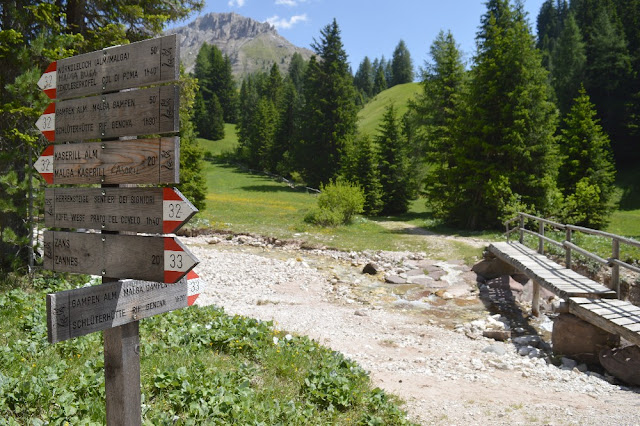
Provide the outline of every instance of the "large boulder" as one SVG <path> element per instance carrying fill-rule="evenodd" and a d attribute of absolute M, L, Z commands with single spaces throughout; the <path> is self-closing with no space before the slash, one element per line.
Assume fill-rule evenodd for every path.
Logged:
<path fill-rule="evenodd" d="M 488 280 L 494 279 L 502 276 L 515 274 L 517 271 L 514 267 L 507 263 L 497 258 L 483 260 L 477 263 L 472 267 L 472 271 L 481 276 L 485 279 Z"/>
<path fill-rule="evenodd" d="M 601 351 L 599 356 L 600 364 L 612 375 L 622 381 L 630 385 L 636 386 L 640 386 L 640 347 L 633 345 L 620 348 L 612 349 L 608 348 Z"/>
<path fill-rule="evenodd" d="M 560 314 L 554 321 L 552 336 L 552 343 L 554 353 L 563 355 L 584 363 L 591 364 L 599 364 L 599 355 L 601 351 L 618 346 L 620 341 L 619 336 L 609 333 L 571 314 Z"/>

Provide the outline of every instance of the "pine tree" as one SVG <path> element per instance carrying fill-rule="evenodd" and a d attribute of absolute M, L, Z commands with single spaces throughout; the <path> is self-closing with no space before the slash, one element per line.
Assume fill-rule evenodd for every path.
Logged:
<path fill-rule="evenodd" d="M 288 72 L 288 77 L 293 84 L 298 94 L 301 95 L 303 91 L 303 86 L 306 69 L 306 63 L 301 55 L 297 52 L 295 52 L 292 57 Z"/>
<path fill-rule="evenodd" d="M 579 28 L 571 12 L 564 21 L 564 26 L 552 53 L 551 83 L 555 91 L 558 106 L 562 115 L 566 115 L 570 108 L 574 98 L 578 95 L 578 91 L 585 80 L 586 55 L 585 46 Z"/>
<path fill-rule="evenodd" d="M 204 176 L 202 163 L 204 152 L 197 141 L 194 123 L 194 104 L 196 97 L 197 84 L 195 78 L 187 74 L 181 68 L 180 83 L 180 174 L 180 182 L 177 186 L 186 198 L 190 200 L 198 209 L 203 210 L 206 208 L 206 201 L 207 185 Z"/>
<path fill-rule="evenodd" d="M 606 132 L 613 140 L 614 151 L 619 153 L 624 152 L 623 148 L 634 142 L 629 140 L 627 126 L 628 115 L 626 107 L 632 93 L 626 93 L 630 85 L 631 73 L 631 59 L 628 53 L 627 44 L 623 33 L 615 23 L 616 19 L 610 15 L 608 10 L 602 9 L 594 20 L 588 48 L 585 87 L 597 108 L 602 125 Z"/>
<path fill-rule="evenodd" d="M 374 95 L 379 93 L 387 89 L 387 85 L 384 70 L 380 67 L 379 66 L 375 74 L 373 90 Z"/>
<path fill-rule="evenodd" d="M 566 200 L 565 213 L 565 220 L 570 223 L 595 228 L 602 228 L 608 221 L 608 217 L 613 207 L 611 202 L 615 172 L 609 140 L 596 118 L 596 112 L 585 90 L 581 88 L 567 117 L 560 138 L 560 151 L 562 158 L 562 163 L 559 170 L 558 180 L 559 186 Z"/>
<path fill-rule="evenodd" d="M 344 174 L 347 180 L 360 186 L 364 194 L 365 200 L 363 208 L 364 215 L 374 216 L 381 212 L 382 206 L 382 196 L 383 194 L 378 167 L 378 154 L 370 137 L 366 134 L 362 134 L 357 136 L 353 145 L 349 151 L 349 161 L 345 166 Z"/>
<path fill-rule="evenodd" d="M 391 64 L 391 83 L 388 87 L 413 82 L 414 78 L 413 63 L 410 53 L 404 41 L 400 40 L 393 53 Z"/>
<path fill-rule="evenodd" d="M 425 181 L 425 190 L 429 204 L 436 215 L 442 216 L 453 207 L 442 207 L 452 200 L 451 194 L 453 186 L 449 184 L 449 174 L 455 167 L 454 147 L 458 132 L 457 126 L 463 105 L 466 75 L 461 53 L 451 33 L 441 31 L 430 48 L 431 62 L 425 64 L 422 77 L 422 91 L 410 105 L 410 111 L 408 118 L 415 134 L 417 148 L 413 157 L 421 157 L 431 166 Z M 418 168 L 414 164 L 411 169 Z"/>
<path fill-rule="evenodd" d="M 387 215 L 407 212 L 410 199 L 408 190 L 410 179 L 406 146 L 396 115 L 395 107 L 391 104 L 386 109 L 375 140 L 379 150 L 379 164 L 380 182 L 382 189 L 382 213 Z"/>
<path fill-rule="evenodd" d="M 374 84 L 374 69 L 369 59 L 366 55 L 365 57 L 359 66 L 357 71 L 354 77 L 354 85 L 357 90 L 362 94 L 365 100 L 373 96 Z"/>
<path fill-rule="evenodd" d="M 475 58 L 466 110 L 461 123 L 460 136 L 455 146 L 455 169 L 451 171 L 451 183 L 455 188 L 451 205 L 453 209 L 446 214 L 449 221 L 464 227 L 474 229 L 501 226 L 501 221 L 521 209 L 547 214 L 555 207 L 554 187 L 556 166 L 554 161 L 556 118 L 555 106 L 548 100 L 547 72 L 542 68 L 540 55 L 535 47 L 533 38 L 521 7 L 513 9 L 508 0 L 489 0 L 476 39 L 478 50 Z"/>
<path fill-rule="evenodd" d="M 564 25 L 564 21 L 568 13 L 568 6 L 566 0 L 554 0 L 546 0 L 542 5 L 537 20 L 537 33 L 538 37 L 537 46 L 542 53 L 542 64 L 547 70 L 551 70 L 551 56 L 556 47 L 561 32 Z"/>
<path fill-rule="evenodd" d="M 298 164 L 308 184 L 317 187 L 321 183 L 326 183 L 335 178 L 341 167 L 341 159 L 344 148 L 355 136 L 357 111 L 355 104 L 355 93 L 345 51 L 343 47 L 336 19 L 332 23 L 323 28 L 320 40 L 313 43 L 313 47 L 320 60 L 311 60 L 308 66 L 305 81 L 305 96 L 303 140 L 299 152 L 304 162 Z"/>

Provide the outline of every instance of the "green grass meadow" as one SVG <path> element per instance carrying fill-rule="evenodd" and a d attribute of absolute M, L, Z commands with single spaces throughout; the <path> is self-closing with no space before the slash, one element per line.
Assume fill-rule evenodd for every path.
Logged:
<path fill-rule="evenodd" d="M 373 137 L 377 132 L 378 126 L 381 121 L 387 106 L 393 104 L 396 109 L 397 117 L 402 117 L 408 109 L 408 101 L 421 91 L 421 87 L 420 83 L 408 83 L 395 86 L 378 94 L 364 106 L 358 115 L 358 127 L 361 132 Z"/>

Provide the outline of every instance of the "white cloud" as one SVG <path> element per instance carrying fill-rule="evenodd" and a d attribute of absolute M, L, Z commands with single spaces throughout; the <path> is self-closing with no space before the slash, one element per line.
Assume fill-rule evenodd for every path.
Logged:
<path fill-rule="evenodd" d="M 246 0 L 230 0 L 227 4 L 231 7 L 237 6 L 238 7 L 243 7 L 245 3 Z"/>
<path fill-rule="evenodd" d="M 277 29 L 290 29 L 294 25 L 300 22 L 306 22 L 308 19 L 306 13 L 301 15 L 297 15 L 293 16 L 288 20 L 284 18 L 281 18 L 277 15 L 272 16 L 274 17 L 267 18 L 266 22 L 270 23 L 272 25 Z M 286 1 L 284 0 L 278 0 L 281 1 Z"/>
<path fill-rule="evenodd" d="M 296 6 L 297 4 L 297 0 L 275 0 L 275 4 L 277 5 Z"/>

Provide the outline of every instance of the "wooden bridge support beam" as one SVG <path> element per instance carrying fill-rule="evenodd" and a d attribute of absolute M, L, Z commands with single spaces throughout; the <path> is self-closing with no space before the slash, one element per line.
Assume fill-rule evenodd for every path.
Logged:
<path fill-rule="evenodd" d="M 532 280 L 533 287 L 532 306 L 532 315 L 539 317 L 540 315 L 539 307 L 540 297 L 540 285 L 536 280 Z"/>

